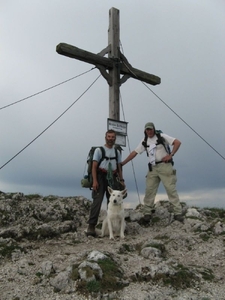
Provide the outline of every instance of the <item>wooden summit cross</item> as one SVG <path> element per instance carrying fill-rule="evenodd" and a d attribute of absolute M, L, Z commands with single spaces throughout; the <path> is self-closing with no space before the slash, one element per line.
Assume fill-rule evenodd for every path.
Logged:
<path fill-rule="evenodd" d="M 127 79 L 131 77 L 153 85 L 160 84 L 161 80 L 160 78 L 156 76 L 139 70 L 132 67 L 129 63 L 125 56 L 120 52 L 119 45 L 120 38 L 119 37 L 119 11 L 115 8 L 111 8 L 109 11 L 109 19 L 108 42 L 108 46 L 100 52 L 101 53 L 96 54 L 83 50 L 71 45 L 63 43 L 58 44 L 56 48 L 57 53 L 66 56 L 80 60 L 88 63 L 93 64 L 99 69 L 103 77 L 107 80 L 109 87 L 109 119 L 120 120 L 119 89 L 121 84 L 123 84 Z M 108 53 L 108 58 L 104 57 Z M 120 77 L 122 73 L 123 77 Z"/>

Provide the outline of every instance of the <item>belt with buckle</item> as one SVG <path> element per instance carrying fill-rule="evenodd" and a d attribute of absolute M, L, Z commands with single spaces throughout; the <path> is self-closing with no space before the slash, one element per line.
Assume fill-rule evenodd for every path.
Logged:
<path fill-rule="evenodd" d="M 172 163 L 171 159 L 170 161 L 164 161 L 166 162 L 161 161 L 155 162 L 156 165 L 162 163 Z"/>

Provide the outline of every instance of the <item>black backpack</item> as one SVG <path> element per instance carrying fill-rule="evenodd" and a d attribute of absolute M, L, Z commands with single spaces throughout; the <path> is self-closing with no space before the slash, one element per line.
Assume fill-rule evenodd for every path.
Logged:
<path fill-rule="evenodd" d="M 156 145 L 162 144 L 163 145 L 165 149 L 168 154 L 171 154 L 171 150 L 169 145 L 165 142 L 165 140 L 161 135 L 162 131 L 160 130 L 155 130 L 155 134 L 157 137 L 157 141 Z M 143 140 L 142 144 L 145 148 L 147 155 L 148 157 L 149 155 L 147 149 L 148 145 L 147 147 L 147 140 L 148 136 L 146 135 L 145 134 L 144 141 Z M 174 165 L 174 162 L 172 158 L 171 161 L 172 165 Z"/>

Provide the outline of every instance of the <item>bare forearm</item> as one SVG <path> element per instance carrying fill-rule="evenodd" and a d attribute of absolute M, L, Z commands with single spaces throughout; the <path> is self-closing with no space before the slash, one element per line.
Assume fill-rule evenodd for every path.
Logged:
<path fill-rule="evenodd" d="M 181 142 L 177 139 L 175 139 L 173 143 L 173 148 L 171 154 L 174 155 L 178 150 L 181 144 Z"/>
<path fill-rule="evenodd" d="M 135 157 L 136 157 L 137 153 L 136 151 L 132 151 L 128 156 L 121 164 L 122 166 L 129 162 L 131 160 Z"/>
<path fill-rule="evenodd" d="M 93 181 L 97 181 L 97 169 L 98 163 L 94 161 L 93 160 L 92 171 L 92 175 Z"/>
<path fill-rule="evenodd" d="M 118 164 L 118 170 L 119 178 L 122 180 L 123 179 L 123 175 L 121 165 L 122 164 Z"/>

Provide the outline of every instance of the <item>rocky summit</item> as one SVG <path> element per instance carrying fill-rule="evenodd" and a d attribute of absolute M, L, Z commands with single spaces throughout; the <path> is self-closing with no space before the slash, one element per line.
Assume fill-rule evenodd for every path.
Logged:
<path fill-rule="evenodd" d="M 156 202 L 155 211 L 148 223 L 141 222 L 143 216 L 139 206 L 135 209 L 126 209 L 126 222 L 125 239 L 121 240 L 118 236 L 114 239 L 86 236 L 85 232 L 91 201 L 81 196 L 73 197 L 67 197 L 32 195 L 25 195 L 21 193 L 6 193 L 0 192 L 0 300 L 44 300 L 97 299 L 152 300 L 225 300 L 225 213 L 224 209 L 190 207 L 182 203 L 184 219 L 183 223 L 174 219 L 170 203 L 166 201 Z M 102 210 L 99 219 L 97 230 L 99 234 L 106 211 Z"/>

